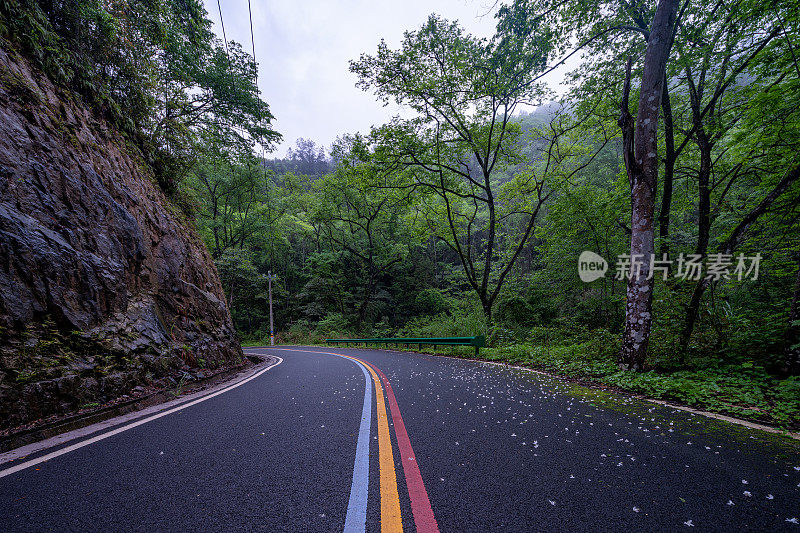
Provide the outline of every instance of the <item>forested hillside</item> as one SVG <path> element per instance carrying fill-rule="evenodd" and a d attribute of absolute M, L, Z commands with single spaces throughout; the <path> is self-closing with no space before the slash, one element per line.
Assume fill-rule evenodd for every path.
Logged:
<path fill-rule="evenodd" d="M 796 424 L 800 413 L 800 58 L 800 18 L 794 1 L 737 1 L 704 5 L 674 0 L 619 2 L 519 0 L 495 6 L 496 32 L 489 38 L 477 38 L 444 14 L 433 14 L 392 46 L 382 40 L 352 60 L 343 75 L 382 104 L 402 106 L 403 114 L 363 132 L 343 132 L 331 146 L 300 138 L 284 158 L 269 152 L 281 140 L 257 83 L 258 64 L 245 46 L 216 35 L 200 1 L 83 1 L 71 3 L 16 1 L 0 4 L 2 46 L 26 58 L 72 98 L 89 107 L 118 132 L 169 198 L 170 208 L 196 226 L 215 263 L 236 330 L 245 342 L 263 342 L 269 335 L 267 273 L 274 273 L 275 324 L 280 342 L 320 342 L 327 337 L 488 335 L 488 356 L 785 425 Z M 543 80 L 556 69 L 580 58 L 556 93 Z M 10 98 L 30 105 L 30 93 L 6 75 Z"/>
<path fill-rule="evenodd" d="M 344 134 L 328 149 L 302 139 L 286 158 L 236 163 L 211 161 L 191 172 L 180 188 L 196 207 L 198 224 L 219 268 L 237 328 L 245 339 L 260 341 L 268 336 L 267 271 L 275 272 L 276 329 L 282 342 L 318 342 L 327 337 L 473 335 L 487 332 L 497 357 L 596 379 L 637 391 L 769 420 L 797 419 L 800 395 L 798 375 L 798 293 L 800 289 L 799 174 L 800 22 L 792 3 L 743 1 L 708 6 L 682 4 L 663 16 L 663 73 L 645 73 L 650 35 L 658 23 L 655 2 L 557 3 L 520 0 L 498 10 L 496 34 L 490 40 L 473 37 L 452 21 L 434 14 L 419 28 L 409 28 L 399 49 L 381 43 L 350 63 L 357 84 L 383 102 L 404 104 L 413 114 L 361 133 Z M 584 55 L 563 97 L 553 95 L 539 78 L 572 53 Z M 651 122 L 657 164 L 643 182 L 634 179 L 643 155 L 634 152 Z M 578 276 L 578 258 L 584 250 L 599 254 L 609 264 L 604 276 L 587 283 Z M 638 113 L 643 78 L 661 82 L 654 118 Z M 651 249 L 638 247 L 640 261 L 630 255 L 648 223 Z M 630 294 L 644 294 L 638 315 L 631 319 Z M 647 373 L 621 372 L 617 362 Z M 644 281 L 630 289 L 634 270 Z M 631 342 L 622 356 L 623 337 Z"/>

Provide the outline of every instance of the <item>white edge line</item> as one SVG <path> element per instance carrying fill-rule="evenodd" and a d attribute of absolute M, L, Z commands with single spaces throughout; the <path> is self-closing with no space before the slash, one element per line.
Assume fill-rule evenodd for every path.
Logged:
<path fill-rule="evenodd" d="M 233 376 L 214 385 L 207 389 L 196 391 L 165 402 L 159 403 L 78 428 L 57 434 L 51 437 L 15 448 L 0 454 L 0 465 L 23 459 L 30 455 L 74 441 L 85 438 L 100 432 L 165 410 L 188 402 L 195 399 L 228 387 L 240 380 L 245 379 L 262 369 L 258 364 L 252 368 L 244 369 Z M 270 366 L 276 364 L 271 362 Z"/>
<path fill-rule="evenodd" d="M 283 362 L 282 358 L 275 356 L 278 361 L 253 375 L 223 389 L 213 392 L 195 400 L 156 414 L 94 437 L 63 448 L 42 456 L 13 466 L 4 470 L 0 470 L 0 478 L 2 478 L 28 468 L 73 451 L 134 428 L 167 415 L 177 412 L 189 407 L 200 403 L 236 388 L 258 377 Z"/>
<path fill-rule="evenodd" d="M 350 494 L 343 533 L 360 533 L 366 530 L 366 516 L 368 500 L 369 474 L 369 454 L 371 430 L 372 382 L 366 366 L 355 358 L 332 352 L 286 348 L 280 348 L 268 347 L 269 350 L 291 351 L 295 352 L 337 356 L 355 363 L 361 370 L 365 378 L 365 392 L 359 434 L 357 439 L 356 454 Z"/>
<path fill-rule="evenodd" d="M 366 367 L 361 363 L 352 359 L 348 359 L 352 362 L 356 363 L 363 373 L 365 378 L 365 388 L 364 401 L 359 429 L 350 494 L 344 527 L 344 533 L 363 533 L 366 528 L 367 511 L 369 487 L 369 454 L 371 430 L 372 381 Z"/>

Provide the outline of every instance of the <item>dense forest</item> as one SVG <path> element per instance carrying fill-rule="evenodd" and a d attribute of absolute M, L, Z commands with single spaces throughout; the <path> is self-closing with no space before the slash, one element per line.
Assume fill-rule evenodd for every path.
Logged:
<path fill-rule="evenodd" d="M 437 14 L 407 32 L 396 50 L 382 41 L 350 62 L 348 77 L 380 101 L 403 105 L 410 113 L 364 132 L 342 134 L 330 148 L 301 138 L 283 159 L 265 154 L 280 136 L 270 127 L 272 116 L 255 83 L 257 62 L 241 45 L 215 38 L 199 2 L 76 2 L 74 8 L 33 1 L 4 3 L 5 19 L 21 27 L 0 27 L 0 33 L 31 36 L 20 45 L 50 73 L 105 111 L 155 167 L 162 187 L 199 229 L 217 265 L 236 326 L 243 341 L 262 342 L 269 337 L 267 271 L 274 273 L 275 328 L 281 343 L 319 343 L 327 337 L 488 335 L 487 356 L 593 379 L 624 388 L 774 422 L 796 423 L 800 412 L 800 18 L 795 1 L 734 0 L 701 5 L 672 0 L 607 2 L 517 0 L 496 10 L 496 32 L 490 39 L 471 36 L 457 23 Z M 554 95 L 541 79 L 569 57 L 583 57 L 563 95 Z M 606 274 L 588 283 L 580 278 L 578 258 L 588 250 L 607 261 Z"/>

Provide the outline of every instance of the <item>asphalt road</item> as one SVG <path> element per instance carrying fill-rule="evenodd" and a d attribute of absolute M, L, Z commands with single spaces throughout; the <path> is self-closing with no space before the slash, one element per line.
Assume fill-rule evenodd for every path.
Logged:
<path fill-rule="evenodd" d="M 532 372 L 450 358 L 376 350 L 306 348 L 264 349 L 247 350 L 279 356 L 284 362 L 239 385 L 171 413 L 128 427 L 129 421 L 78 439 L 0 465 L 0 531 L 391 531 L 401 527 L 407 531 L 672 531 L 690 528 L 707 531 L 800 531 L 800 449 L 796 441 L 636 399 L 590 390 Z"/>

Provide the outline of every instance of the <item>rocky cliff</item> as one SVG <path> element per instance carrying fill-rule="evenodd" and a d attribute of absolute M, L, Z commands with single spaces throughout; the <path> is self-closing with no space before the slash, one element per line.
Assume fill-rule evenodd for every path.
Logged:
<path fill-rule="evenodd" d="M 43 417 L 109 401 L 145 383 L 196 375 L 198 370 L 238 364 L 242 357 L 214 264 L 190 222 L 165 197 L 135 149 L 76 98 L 64 93 L 15 53 L 0 48 L 0 429 Z"/>

